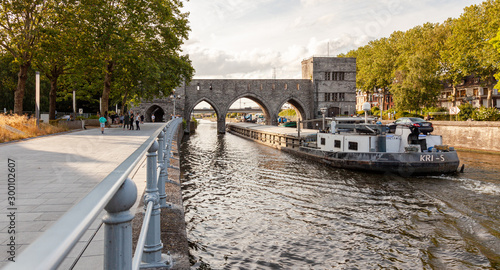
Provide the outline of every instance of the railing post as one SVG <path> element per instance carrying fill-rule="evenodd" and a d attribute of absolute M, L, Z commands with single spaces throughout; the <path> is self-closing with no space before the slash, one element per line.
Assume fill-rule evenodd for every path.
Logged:
<path fill-rule="evenodd" d="M 155 141 L 148 150 L 147 159 L 147 177 L 146 192 L 144 200 L 145 209 L 149 201 L 153 201 L 154 204 L 146 237 L 142 261 L 145 263 L 141 265 L 141 268 L 165 268 L 172 263 L 166 255 L 163 259 L 161 252 L 163 245 L 161 241 L 161 232 L 160 211 L 157 177 L 157 152 L 159 145 L 157 141 Z"/>
<path fill-rule="evenodd" d="M 111 200 L 109 202 L 105 208 L 107 214 L 103 217 L 104 227 L 104 269 L 109 270 L 113 269 L 122 270 L 120 269 L 129 270 L 132 268 L 132 230 L 131 221 L 134 217 L 129 210 L 135 203 L 137 196 L 137 188 L 135 184 L 131 179 L 127 178 Z"/>
<path fill-rule="evenodd" d="M 167 174 L 167 170 L 165 164 L 165 159 L 164 155 L 165 151 L 165 141 L 166 139 L 165 132 L 167 128 L 165 127 L 163 130 L 158 136 L 159 147 L 158 152 L 158 163 L 161 169 L 160 174 L 158 180 L 159 202 L 160 208 L 167 208 L 172 207 L 166 203 L 166 201 L 165 182 L 168 176 Z"/>

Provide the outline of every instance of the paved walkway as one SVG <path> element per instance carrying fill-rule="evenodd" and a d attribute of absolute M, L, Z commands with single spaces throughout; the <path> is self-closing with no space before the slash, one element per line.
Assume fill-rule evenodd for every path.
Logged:
<path fill-rule="evenodd" d="M 119 128 L 105 129 L 105 134 L 101 135 L 100 129 L 92 129 L 64 134 L 32 139 L 14 143 L 0 144 L 0 207 L 0 268 L 9 263 L 9 238 L 13 235 L 9 233 L 9 207 L 15 207 L 15 246 L 16 258 L 22 251 L 48 228 L 69 209 L 78 202 L 112 171 L 141 145 L 156 130 L 164 123 L 147 123 L 141 126 L 141 130 L 130 131 Z M 64 262 L 59 269 L 70 269 L 76 259 L 88 243 L 88 239 L 94 239 L 74 269 L 102 269 L 103 253 L 103 230 L 96 234 L 96 230 L 100 227 L 101 222 L 99 218 L 91 227 Z M 8 195 L 8 174 L 9 164 L 15 164 L 15 206 L 9 206 Z M 145 185 L 145 163 L 141 162 L 139 166 L 133 171 L 131 176 L 137 175 L 134 180 L 138 186 L 138 197 L 142 195 Z"/>

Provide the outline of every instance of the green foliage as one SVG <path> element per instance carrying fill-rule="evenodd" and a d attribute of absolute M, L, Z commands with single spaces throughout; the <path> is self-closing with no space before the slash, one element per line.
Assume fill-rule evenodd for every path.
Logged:
<path fill-rule="evenodd" d="M 356 87 L 364 92 L 372 93 L 381 89 L 388 91 L 392 94 L 396 109 L 400 111 L 411 110 L 415 111 L 422 108 L 435 106 L 439 92 L 442 88 L 442 80 L 455 85 L 459 84 L 466 75 L 474 75 L 479 76 L 489 90 L 488 95 L 488 107 L 492 107 L 493 74 L 500 80 L 500 20 L 498 14 L 500 14 L 500 0 L 487 0 L 480 4 L 467 7 L 458 19 L 449 19 L 441 24 L 426 23 L 403 32 L 399 31 L 393 32 L 390 37 L 371 41 L 367 45 L 339 56 L 342 57 L 356 57 L 357 65 Z M 453 95 L 451 101 L 455 102 Z"/>
<path fill-rule="evenodd" d="M 500 113 L 498 109 L 496 108 L 487 108 L 483 106 L 479 107 L 481 108 L 476 108 L 473 112 L 473 119 L 477 121 L 496 121 L 500 120 Z"/>
<path fill-rule="evenodd" d="M 375 116 L 380 116 L 380 111 L 379 107 L 375 106 L 371 108 L 371 114 Z"/>
<path fill-rule="evenodd" d="M 280 111 L 278 115 L 281 117 L 288 117 L 286 118 L 294 117 L 296 116 L 296 112 L 295 109 L 291 108 L 289 109 L 287 109 Z"/>
<path fill-rule="evenodd" d="M 469 119 L 473 119 L 473 116 L 475 109 L 470 103 L 464 103 L 457 107 L 461 110 L 460 111 L 458 114 L 458 119 L 462 121 L 468 120 Z"/>
<path fill-rule="evenodd" d="M 417 113 L 414 113 L 406 111 L 397 111 L 395 115 L 395 119 L 397 119 L 401 117 L 415 117 L 424 118 L 423 116 Z"/>

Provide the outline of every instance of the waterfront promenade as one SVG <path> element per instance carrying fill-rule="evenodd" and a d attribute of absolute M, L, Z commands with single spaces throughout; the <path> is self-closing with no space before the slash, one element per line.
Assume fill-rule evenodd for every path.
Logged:
<path fill-rule="evenodd" d="M 79 201 L 143 143 L 164 123 L 148 123 L 141 126 L 141 130 L 124 130 L 120 128 L 107 128 L 103 136 L 98 128 L 71 132 L 4 144 L 0 144 L 1 171 L 0 178 L 0 269 L 8 263 L 10 258 L 15 261 L 19 254 L 67 211 Z M 100 226 L 102 218 L 98 218 L 68 256 L 59 269 L 67 269 L 71 267 L 78 256 L 87 246 L 89 239 L 94 239 L 79 260 L 74 269 L 101 269 L 103 260 L 103 229 L 95 233 Z M 143 161 L 131 174 L 138 188 L 138 197 L 141 197 L 145 186 L 145 167 Z M 135 211 L 141 198 L 137 198 L 136 205 L 130 210 Z M 9 176 L 9 168 L 16 173 Z M 15 237 L 12 242 L 11 237 Z"/>

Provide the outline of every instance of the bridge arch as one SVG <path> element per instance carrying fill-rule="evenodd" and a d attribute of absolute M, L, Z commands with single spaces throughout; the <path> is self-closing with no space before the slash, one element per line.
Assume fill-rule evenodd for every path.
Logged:
<path fill-rule="evenodd" d="M 163 122 L 165 121 L 164 116 L 165 118 L 165 112 L 160 106 L 156 105 L 152 105 L 146 110 L 145 117 L 145 121 L 148 122 L 152 122 L 152 115 L 156 116 L 155 117 L 155 122 Z"/>
<path fill-rule="evenodd" d="M 225 109 L 226 112 L 228 112 L 231 105 L 235 103 L 238 99 L 245 98 L 249 99 L 254 102 L 260 107 L 263 112 L 265 119 L 267 125 L 271 125 L 274 117 L 270 105 L 265 100 L 265 99 L 260 96 L 253 93 L 247 92 L 246 92 L 232 99 L 227 105 Z"/>
<path fill-rule="evenodd" d="M 301 101 L 293 97 L 289 97 L 282 99 L 280 104 L 277 109 L 276 114 L 277 116 L 285 103 L 289 103 L 296 111 L 298 113 L 298 117 L 302 120 L 310 119 L 311 117 L 309 111 L 305 109 L 306 107 Z"/>

